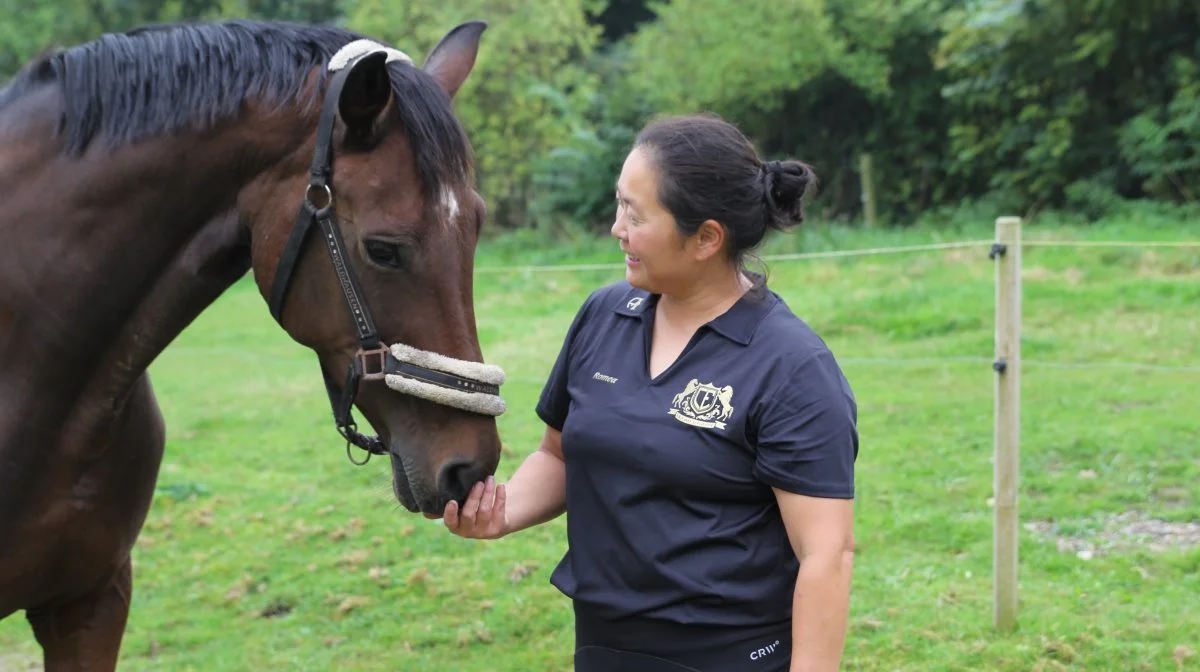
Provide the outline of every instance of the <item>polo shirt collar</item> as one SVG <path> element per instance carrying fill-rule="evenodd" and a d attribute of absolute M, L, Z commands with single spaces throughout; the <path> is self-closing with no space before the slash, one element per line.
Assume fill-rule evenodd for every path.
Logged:
<path fill-rule="evenodd" d="M 742 345 L 749 345 L 759 325 L 780 299 L 765 287 L 759 286 L 746 293 L 727 311 L 708 323 L 709 327 L 726 338 Z"/>
<path fill-rule="evenodd" d="M 779 297 L 765 287 L 761 285 L 743 295 L 731 308 L 705 325 L 724 337 L 742 345 L 749 345 L 759 325 L 768 313 L 779 301 Z M 637 288 L 629 288 L 614 305 L 614 312 L 627 317 L 643 318 L 652 307 L 657 303 L 659 296 Z"/>

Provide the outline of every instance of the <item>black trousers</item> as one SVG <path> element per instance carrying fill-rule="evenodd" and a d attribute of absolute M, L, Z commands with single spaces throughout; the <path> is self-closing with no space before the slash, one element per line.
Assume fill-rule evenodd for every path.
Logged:
<path fill-rule="evenodd" d="M 646 619 L 610 621 L 595 616 L 577 604 L 575 608 L 576 624 L 575 672 L 786 672 L 789 668 L 791 653 L 791 622 L 787 622 L 754 628 L 687 626 Z"/>

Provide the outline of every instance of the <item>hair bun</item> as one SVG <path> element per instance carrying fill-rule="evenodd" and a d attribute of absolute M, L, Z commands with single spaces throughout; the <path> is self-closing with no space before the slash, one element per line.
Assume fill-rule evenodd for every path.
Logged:
<path fill-rule="evenodd" d="M 803 162 L 793 160 L 765 162 L 762 167 L 764 198 L 767 204 L 767 226 L 781 230 L 793 225 L 804 221 L 803 200 L 810 186 L 817 180 L 812 168 Z"/>

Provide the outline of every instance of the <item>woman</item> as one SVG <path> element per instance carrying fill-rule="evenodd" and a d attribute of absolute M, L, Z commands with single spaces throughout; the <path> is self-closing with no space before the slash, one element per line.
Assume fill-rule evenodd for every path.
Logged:
<path fill-rule="evenodd" d="M 815 176 L 798 161 L 762 162 L 747 138 L 727 122 L 706 115 L 660 120 L 641 131 L 617 182 L 618 213 L 612 231 L 626 255 L 626 280 L 592 292 L 573 320 L 536 410 L 547 427 L 540 447 L 523 462 L 507 484 L 477 483 L 460 511 L 453 501 L 444 511 L 444 525 L 462 537 L 493 539 L 539 524 L 568 511 L 568 551 L 551 576 L 551 582 L 574 601 L 576 621 L 576 671 L 837 670 L 847 626 L 853 548 L 853 470 L 858 447 L 856 404 L 851 390 L 825 343 L 742 263 L 745 253 L 760 242 L 768 228 L 784 229 L 803 220 L 802 198 Z"/>

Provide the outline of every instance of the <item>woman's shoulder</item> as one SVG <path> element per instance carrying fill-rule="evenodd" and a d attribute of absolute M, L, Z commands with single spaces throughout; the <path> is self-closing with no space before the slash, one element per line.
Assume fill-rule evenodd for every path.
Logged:
<path fill-rule="evenodd" d="M 784 298 L 771 290 L 767 290 L 763 300 L 770 303 L 755 335 L 754 339 L 760 346 L 777 354 L 782 363 L 798 364 L 815 356 L 831 356 L 832 352 L 824 339 L 810 323 L 792 310 Z"/>
<path fill-rule="evenodd" d="M 800 385 L 810 392 L 826 393 L 839 392 L 852 399 L 853 394 L 841 364 L 832 349 L 814 326 L 791 309 L 783 298 L 772 292 L 772 305 L 759 326 L 752 344 L 766 369 L 770 372 L 767 376 L 776 391 Z"/>

